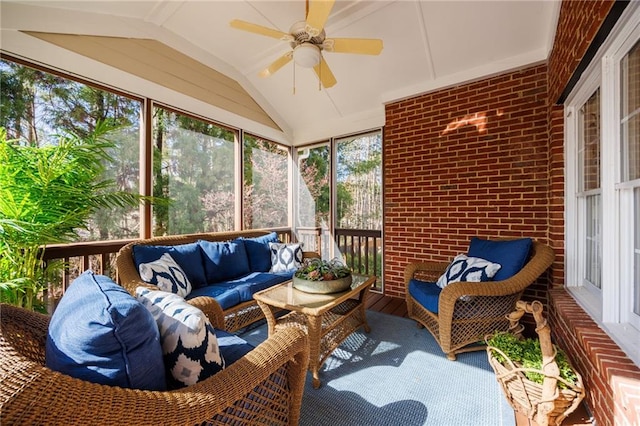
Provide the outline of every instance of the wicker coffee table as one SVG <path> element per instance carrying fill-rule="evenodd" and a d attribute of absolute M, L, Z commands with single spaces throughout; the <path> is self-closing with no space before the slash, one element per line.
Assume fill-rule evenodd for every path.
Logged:
<path fill-rule="evenodd" d="M 366 321 L 365 304 L 369 289 L 376 280 L 376 276 L 365 276 L 353 275 L 353 281 L 350 289 L 344 292 L 329 294 L 316 294 L 308 293 L 295 289 L 290 281 L 256 293 L 254 297 L 264 313 L 268 324 L 269 336 L 278 328 L 285 327 L 295 327 L 303 329 L 309 336 L 310 353 L 309 368 L 313 376 L 313 388 L 320 387 L 319 369 L 334 349 L 340 345 L 351 333 L 359 328 L 364 327 L 365 332 L 369 332 L 370 328 Z M 276 319 L 275 313 L 284 309 L 291 312 Z"/>

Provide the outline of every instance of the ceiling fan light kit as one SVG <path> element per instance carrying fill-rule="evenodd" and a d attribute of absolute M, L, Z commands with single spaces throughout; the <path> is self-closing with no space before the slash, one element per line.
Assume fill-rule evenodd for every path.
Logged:
<path fill-rule="evenodd" d="M 321 55 L 319 47 L 315 45 L 308 43 L 302 43 L 294 48 L 293 55 L 293 59 L 296 64 L 302 67 L 307 68 L 312 68 L 318 64 L 321 59 Z"/>
<path fill-rule="evenodd" d="M 336 79 L 322 55 L 322 50 L 338 53 L 347 53 L 373 55 L 379 55 L 382 49 L 382 40 L 376 39 L 352 39 L 348 38 L 332 39 L 327 38 L 324 29 L 325 24 L 333 7 L 335 0 L 307 0 L 307 7 L 308 13 L 305 21 L 296 22 L 291 26 L 289 34 L 270 28 L 239 20 L 230 21 L 230 25 L 234 28 L 278 39 L 289 43 L 292 49 L 277 59 L 265 69 L 258 74 L 263 77 L 270 76 L 292 60 L 295 64 L 305 68 L 313 68 L 323 88 L 330 88 L 337 83 Z"/>

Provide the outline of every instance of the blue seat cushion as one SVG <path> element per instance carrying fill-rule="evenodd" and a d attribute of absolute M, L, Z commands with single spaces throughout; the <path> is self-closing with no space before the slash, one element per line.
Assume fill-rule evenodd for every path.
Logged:
<path fill-rule="evenodd" d="M 138 270 L 141 263 L 148 263 L 156 261 L 161 258 L 163 254 L 168 253 L 184 272 L 193 288 L 201 287 L 207 285 L 207 280 L 200 247 L 197 243 L 191 243 L 187 244 L 162 246 L 142 245 L 133 245 L 133 252 L 134 262 Z"/>
<path fill-rule="evenodd" d="M 123 288 L 105 276 L 86 271 L 73 281 L 65 293 L 51 318 L 45 346 L 45 363 L 48 368 L 75 378 L 95 383 L 126 388 L 161 391 L 166 390 L 165 371 L 158 327 L 151 313 L 139 302 Z"/>
<path fill-rule="evenodd" d="M 271 267 L 271 256 L 269 248 L 269 242 L 278 243 L 280 242 L 276 233 L 272 232 L 264 236 L 249 238 L 240 238 L 244 243 L 249 262 L 250 271 L 255 272 L 268 272 Z"/>
<path fill-rule="evenodd" d="M 232 241 L 218 242 L 212 242 L 204 240 L 199 240 L 198 243 L 202 251 L 205 271 L 208 285 L 225 281 L 243 276 L 250 273 L 249 262 L 243 240 L 237 240 Z"/>
<path fill-rule="evenodd" d="M 227 309 L 240 303 L 252 300 L 254 293 L 291 279 L 294 271 L 280 273 L 273 273 L 255 272 L 236 279 L 213 284 L 205 287 L 194 290 L 187 296 L 187 300 L 199 296 L 208 296 L 214 298 L 220 305 L 223 309 Z"/>
<path fill-rule="evenodd" d="M 442 290 L 435 282 L 427 282 L 414 279 L 411 279 L 409 283 L 409 294 L 421 305 L 426 309 L 436 314 L 438 313 L 439 296 Z"/>
<path fill-rule="evenodd" d="M 228 367 L 236 361 L 255 348 L 253 346 L 241 338 L 223 330 L 216 330 L 216 334 L 219 348 L 225 361 L 226 368 Z"/>
<path fill-rule="evenodd" d="M 500 281 L 508 279 L 519 272 L 528 260 L 532 241 L 530 238 L 500 241 L 485 240 L 476 237 L 472 237 L 467 256 L 482 258 L 501 265 L 501 267 L 492 279 L 495 281 Z"/>
<path fill-rule="evenodd" d="M 214 298 L 220 305 L 223 310 L 230 308 L 240 303 L 240 295 L 234 284 L 221 283 L 214 284 L 195 289 L 186 297 L 186 301 L 199 296 L 206 296 Z"/>

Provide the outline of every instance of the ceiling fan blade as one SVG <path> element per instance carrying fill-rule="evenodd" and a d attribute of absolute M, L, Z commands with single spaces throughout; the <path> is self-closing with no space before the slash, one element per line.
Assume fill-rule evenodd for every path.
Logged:
<path fill-rule="evenodd" d="M 314 66 L 314 70 L 321 82 L 324 88 L 329 88 L 334 86 L 337 82 L 336 78 L 330 69 L 323 57 L 321 57 L 321 61 L 318 65 Z"/>
<path fill-rule="evenodd" d="M 234 28 L 270 37 L 287 41 L 291 39 L 290 35 L 281 31 L 259 25 L 244 21 L 235 19 L 230 22 L 230 26 Z"/>
<path fill-rule="evenodd" d="M 340 38 L 334 38 L 330 39 L 326 39 L 323 46 L 326 51 L 340 53 L 364 54 L 369 55 L 379 55 L 383 48 L 383 41 L 379 39 Z"/>
<path fill-rule="evenodd" d="M 288 52 L 283 55 L 277 59 L 270 65 L 259 73 L 259 76 L 263 77 L 267 77 L 272 75 L 285 65 L 291 61 L 293 57 L 293 52 Z"/>
<path fill-rule="evenodd" d="M 318 35 L 322 31 L 332 9 L 335 2 L 335 0 L 308 0 L 308 13 L 306 19 L 307 25 L 317 31 Z M 316 34 L 311 34 L 315 36 Z"/>

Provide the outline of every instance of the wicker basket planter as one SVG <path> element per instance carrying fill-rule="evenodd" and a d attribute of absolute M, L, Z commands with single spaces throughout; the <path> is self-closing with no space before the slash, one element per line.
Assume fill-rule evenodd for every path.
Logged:
<path fill-rule="evenodd" d="M 508 356 L 498 348 L 488 345 L 487 350 L 489 362 L 493 369 L 507 399 L 513 409 L 540 425 L 559 425 L 571 413 L 576 409 L 585 396 L 585 392 L 581 376 L 576 372 L 577 379 L 576 383 L 571 383 L 560 377 L 559 370 L 556 360 L 556 350 L 550 340 L 550 330 L 546 320 L 542 315 L 542 306 L 541 302 L 526 303 L 519 300 L 515 311 L 508 316 L 511 323 L 510 331 L 519 336 L 524 328 L 519 324 L 519 320 L 525 312 L 532 313 L 536 321 L 536 330 L 539 336 L 543 362 L 543 366 L 541 370 L 525 368 L 510 360 Z M 544 376 L 542 384 L 534 382 L 525 376 L 525 372 L 536 372 Z M 495 357 L 498 353 L 505 361 L 501 362 Z M 564 387 L 559 387 L 559 382 L 563 383 Z"/>

